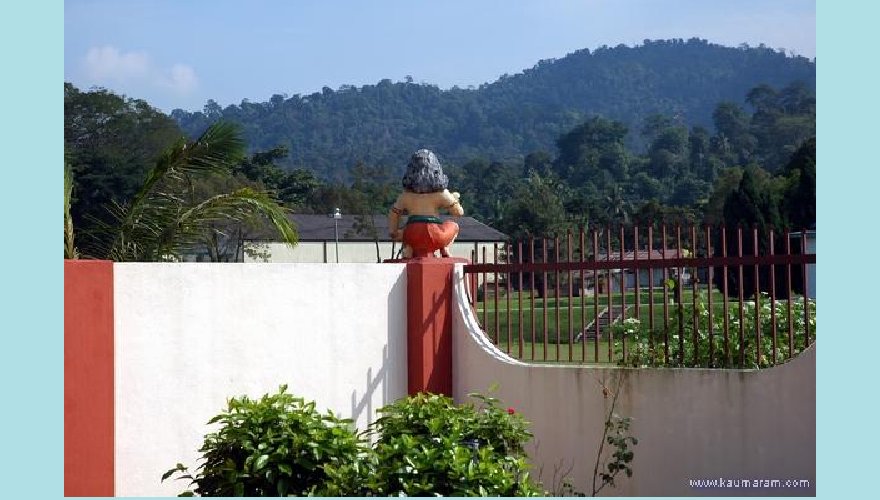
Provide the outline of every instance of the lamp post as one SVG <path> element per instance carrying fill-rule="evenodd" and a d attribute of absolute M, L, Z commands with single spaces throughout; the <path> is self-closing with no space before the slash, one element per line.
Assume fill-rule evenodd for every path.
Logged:
<path fill-rule="evenodd" d="M 339 239 L 338 230 L 338 221 L 343 217 L 339 208 L 335 208 L 334 213 L 329 215 L 334 219 L 335 233 L 335 242 L 336 262 L 339 263 L 339 250 L 338 243 Z"/>

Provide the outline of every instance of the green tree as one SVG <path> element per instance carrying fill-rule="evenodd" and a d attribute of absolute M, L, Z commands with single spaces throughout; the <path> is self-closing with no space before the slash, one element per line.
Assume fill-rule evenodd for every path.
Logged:
<path fill-rule="evenodd" d="M 599 117 L 594 117 L 560 137 L 557 141 L 558 152 L 557 163 L 557 171 L 563 179 L 576 184 L 591 180 L 600 190 L 616 180 L 625 180 L 627 173 L 627 156 L 624 142 L 628 129 L 623 123 Z"/>
<path fill-rule="evenodd" d="M 728 228 L 726 251 L 728 256 L 735 256 L 739 254 L 741 245 L 743 255 L 766 255 L 769 251 L 769 229 L 782 227 L 782 220 L 780 210 L 780 183 L 765 171 L 757 167 L 751 166 L 743 171 L 742 178 L 738 188 L 729 194 L 723 206 L 724 221 Z M 744 272 L 740 282 L 738 267 L 728 267 L 727 272 L 728 292 L 734 296 L 742 292 L 744 297 L 752 297 L 756 291 L 756 275 L 752 272 Z M 769 292 L 771 283 L 769 266 L 761 266 L 757 277 L 759 290 Z M 780 284 L 777 288 L 777 297 L 786 298 L 786 288 Z M 724 272 L 719 268 L 715 274 L 716 284 L 721 285 Z M 777 266 L 775 279 L 780 280 L 785 266 Z M 720 241 L 715 243 L 716 255 L 720 255 L 724 248 Z M 737 228 L 743 229 L 741 240 Z M 757 229 L 757 242 L 755 238 L 754 229 Z M 780 243 L 776 241 L 777 248 Z"/>
<path fill-rule="evenodd" d="M 727 166 L 743 165 L 748 163 L 757 145 L 757 141 L 751 133 L 750 128 L 749 116 L 739 105 L 731 102 L 721 102 L 716 108 L 712 116 L 717 134 L 716 138 L 712 145 L 713 153 L 720 157 Z"/>
<path fill-rule="evenodd" d="M 750 128 L 757 144 L 756 151 L 757 159 L 769 172 L 776 172 L 783 168 L 791 156 L 804 141 L 815 136 L 815 95 L 800 82 L 796 82 L 778 91 L 766 85 L 759 86 L 748 93 L 747 100 L 756 110 L 751 118 Z"/>
<path fill-rule="evenodd" d="M 375 246 L 377 263 L 381 263 L 382 259 L 380 252 L 379 239 L 380 235 L 374 216 L 384 214 L 388 212 L 394 199 L 396 188 L 388 182 L 382 183 L 378 180 L 386 176 L 385 169 L 378 167 L 370 167 L 359 161 L 352 169 L 353 180 L 351 188 L 355 205 L 351 210 L 355 215 L 352 229 L 354 234 L 363 236 L 372 240 Z"/>
<path fill-rule="evenodd" d="M 686 128 L 679 126 L 671 126 L 665 129 L 658 131 L 650 146 L 648 154 L 649 160 L 648 168 L 650 173 L 657 178 L 670 178 L 685 175 L 688 165 L 688 132 Z"/>
<path fill-rule="evenodd" d="M 69 165 L 73 178 L 73 192 L 70 202 L 70 212 L 72 223 L 81 237 L 78 242 L 79 249 L 83 255 L 96 255 L 99 248 L 107 246 L 108 242 L 96 239 L 97 228 L 112 221 L 112 217 L 105 207 L 131 198 L 136 192 L 143 177 L 160 154 L 180 137 L 181 131 L 173 120 L 142 100 L 127 98 L 99 88 L 84 93 L 69 83 L 64 83 L 64 128 L 65 162 Z"/>
<path fill-rule="evenodd" d="M 564 189 L 559 180 L 553 176 L 543 177 L 533 171 L 529 176 L 528 180 L 520 184 L 514 195 L 508 199 L 505 210 L 507 216 L 500 228 L 509 235 L 515 238 L 542 237 L 561 230 L 566 224 L 566 212 L 564 206 Z"/>
<path fill-rule="evenodd" d="M 739 186 L 743 175 L 743 169 L 739 167 L 730 167 L 720 171 L 718 177 L 713 184 L 707 205 L 706 204 L 703 218 L 705 223 L 710 224 L 720 224 L 724 223 L 724 206 L 727 199 Z"/>
<path fill-rule="evenodd" d="M 197 140 L 191 141 L 181 138 L 163 153 L 146 176 L 140 188 L 130 200 L 112 207 L 113 221 L 101 227 L 108 235 L 109 244 L 101 256 L 116 261 L 158 261 L 179 258 L 185 253 L 205 244 L 205 240 L 213 234 L 215 224 L 219 222 L 243 222 L 257 216 L 265 217 L 286 243 L 293 245 L 297 243 L 297 234 L 284 209 L 266 193 L 249 187 L 243 187 L 227 193 L 215 194 L 206 198 L 196 197 L 193 186 L 195 180 L 215 175 L 230 176 L 232 167 L 243 158 L 244 145 L 240 138 L 237 125 L 219 121 L 207 129 Z"/>
<path fill-rule="evenodd" d="M 800 147 L 792 157 L 782 173 L 786 176 L 787 184 L 783 199 L 783 210 L 789 226 L 796 230 L 813 227 L 816 222 L 816 142 L 815 138 L 811 138 Z"/>

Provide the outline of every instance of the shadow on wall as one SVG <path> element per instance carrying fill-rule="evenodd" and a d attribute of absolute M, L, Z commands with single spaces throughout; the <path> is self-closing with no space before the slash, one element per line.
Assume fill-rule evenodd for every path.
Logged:
<path fill-rule="evenodd" d="M 406 311 L 406 273 L 401 273 L 388 295 L 387 309 L 388 323 L 386 344 L 383 348 L 381 366 L 376 370 L 372 367 L 368 368 L 366 374 L 366 383 L 364 391 L 359 395 L 357 389 L 351 392 L 351 418 L 356 422 L 364 420 L 368 424 L 376 419 L 374 404 L 376 391 L 381 389 L 380 407 L 389 404 L 406 395 L 406 363 L 395 365 L 393 360 L 406 360 L 406 339 L 405 335 L 406 317 L 403 316 L 401 325 L 391 324 L 399 315 L 400 310 Z M 404 333 L 402 338 L 394 338 L 395 331 Z"/>

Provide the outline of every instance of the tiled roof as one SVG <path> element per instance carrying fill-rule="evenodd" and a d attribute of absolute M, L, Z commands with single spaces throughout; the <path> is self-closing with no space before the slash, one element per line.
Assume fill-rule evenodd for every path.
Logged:
<path fill-rule="evenodd" d="M 303 242 L 316 241 L 335 241 L 335 228 L 334 219 L 328 215 L 318 214 L 293 214 L 288 217 L 296 225 L 299 235 L 299 240 Z M 456 240 L 460 242 L 487 242 L 506 241 L 509 237 L 495 229 L 471 217 L 461 217 L 456 220 L 460 227 L 460 233 Z M 357 231 L 356 226 L 369 225 L 369 216 L 343 214 L 342 218 L 338 220 L 339 241 L 375 241 L 369 230 Z M 373 223 L 380 241 L 391 241 L 388 235 L 388 221 L 386 215 L 372 215 Z M 246 237 L 245 239 L 258 240 L 274 240 L 278 237 L 272 232 L 257 232 Z M 445 220 L 449 216 L 440 216 Z M 404 216 L 401 225 L 406 221 Z"/>
<path fill-rule="evenodd" d="M 648 250 L 639 250 L 637 256 L 635 256 L 633 251 L 625 251 L 622 259 L 619 251 L 611 253 L 610 258 L 604 253 L 599 253 L 596 260 L 600 261 L 604 261 L 608 260 L 612 261 L 619 260 L 634 260 L 634 256 L 637 260 L 658 259 L 664 259 L 664 252 L 660 250 L 654 249 L 649 254 Z M 665 254 L 665 259 L 676 258 L 680 257 L 677 249 L 666 249 Z"/>

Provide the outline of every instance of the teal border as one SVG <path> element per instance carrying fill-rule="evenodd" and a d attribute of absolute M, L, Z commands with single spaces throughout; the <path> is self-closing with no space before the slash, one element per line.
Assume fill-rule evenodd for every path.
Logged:
<path fill-rule="evenodd" d="M 869 485 L 875 474 L 877 443 L 873 403 L 876 399 L 877 363 L 875 352 L 877 333 L 875 314 L 878 309 L 874 292 L 876 272 L 871 262 L 876 246 L 877 183 L 879 165 L 874 150 L 878 143 L 878 78 L 876 46 L 878 7 L 874 2 L 822 2 L 817 3 L 817 253 L 817 300 L 822 302 L 816 314 L 823 331 L 817 346 L 817 497 L 856 498 L 871 496 L 868 492 L 877 489 Z"/>
<path fill-rule="evenodd" d="M 61 228 L 60 215 L 62 205 L 63 111 L 63 3 L 59 1 L 37 2 L 4 2 L 0 8 L 0 50 L 4 76 L 0 80 L 0 95 L 4 96 L 0 114 L 0 142 L 2 149 L 0 164 L 0 215 L 4 236 L 0 245 L 0 373 L 3 430 L 4 498 L 24 498 L 63 495 L 63 255 L 54 228 Z"/>

